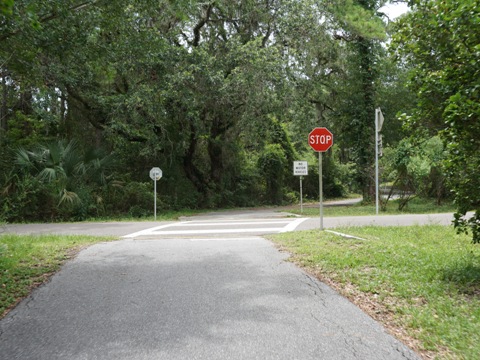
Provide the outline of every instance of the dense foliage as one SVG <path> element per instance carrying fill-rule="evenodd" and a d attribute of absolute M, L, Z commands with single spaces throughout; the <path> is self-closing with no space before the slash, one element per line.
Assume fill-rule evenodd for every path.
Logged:
<path fill-rule="evenodd" d="M 474 242 L 480 242 L 480 87 L 480 8 L 477 0 L 412 0 L 413 11 L 398 24 L 398 31 L 396 35 L 396 50 L 402 61 L 411 66 L 410 87 L 418 97 L 415 110 L 411 116 L 407 117 L 410 126 L 419 128 L 424 135 L 440 133 L 447 150 L 447 158 L 445 162 L 445 175 L 454 195 L 458 210 L 455 219 L 455 226 L 461 231 L 472 231 Z M 475 215 L 465 218 L 467 212 L 474 210 Z"/>
<path fill-rule="evenodd" d="M 449 187 L 455 190 L 461 213 L 472 208 L 475 200 L 461 204 L 470 190 L 478 164 L 468 161 L 462 183 L 455 180 L 456 165 L 474 157 L 476 142 L 461 141 L 468 130 L 471 139 L 479 139 L 464 119 L 476 124 L 478 90 L 475 85 L 476 34 L 462 35 L 464 30 L 474 26 L 478 12 L 473 1 L 435 11 L 436 1 L 415 1 L 412 14 L 402 19 L 398 29 L 387 27 L 387 20 L 379 10 L 384 0 L 274 0 L 196 1 L 186 0 L 44 1 L 2 1 L 0 25 L 0 218 L 7 221 L 84 219 L 90 217 L 120 215 L 145 216 L 151 212 L 153 192 L 148 172 L 155 165 L 164 171 L 158 186 L 160 209 L 249 206 L 290 202 L 298 198 L 298 180 L 292 174 L 293 160 L 308 160 L 311 174 L 305 179 L 304 192 L 311 199 L 318 198 L 317 157 L 307 145 L 306 136 L 314 126 L 327 126 L 334 134 L 335 146 L 324 155 L 324 189 L 326 197 L 341 196 L 350 191 L 362 192 L 365 201 L 371 201 L 374 193 L 374 108 L 381 107 L 385 116 L 383 145 L 393 148 L 390 153 L 401 154 L 408 142 L 400 141 L 413 130 L 402 131 L 398 111 L 411 124 L 426 124 L 429 130 L 421 141 L 411 140 L 410 144 L 427 143 L 440 129 L 448 149 L 446 166 L 430 163 L 430 153 L 415 145 L 407 149 L 413 162 L 401 171 L 402 161 L 383 178 L 398 174 L 402 187 L 410 176 L 416 176 L 410 191 L 420 195 L 433 195 L 432 183 L 425 185 L 427 162 L 439 182 L 437 196 L 441 201 Z M 398 33 L 394 54 L 402 62 L 394 63 L 385 49 L 386 33 Z M 415 26 L 428 18 L 427 26 Z M 411 100 L 419 93 L 418 104 Z M 409 90 L 404 86 L 411 78 Z"/>
<path fill-rule="evenodd" d="M 33 3 L 19 0 L 14 2 L 13 11 L 2 14 L 0 29 L 0 50 L 2 95 L 0 140 L 2 144 L 2 217 L 10 221 L 44 219 L 68 219 L 128 212 L 142 216 L 150 206 L 148 170 L 153 166 L 162 167 L 164 176 L 159 185 L 161 208 L 245 206 L 267 203 L 277 204 L 294 199 L 297 185 L 291 173 L 292 162 L 300 158 L 312 158 L 311 165 L 315 169 L 315 159 L 306 145 L 306 134 L 315 126 L 341 126 L 332 119 L 337 107 L 351 106 L 334 94 L 340 93 L 339 81 L 347 81 L 356 73 L 355 66 L 345 67 L 347 58 L 363 47 L 349 45 L 350 41 L 372 43 L 384 37 L 383 23 L 375 12 L 380 4 L 343 1 L 334 4 L 311 0 L 274 0 L 268 1 L 246 0 L 206 2 L 188 1 L 117 0 L 112 2 L 94 1 L 54 1 Z M 350 188 L 333 177 L 338 157 L 330 153 L 324 174 L 334 182 L 325 188 L 328 195 L 341 195 Z M 92 160 L 104 174 L 102 182 L 94 181 L 77 167 L 92 168 L 84 157 L 94 153 Z M 66 168 L 73 148 L 78 166 Z M 317 197 L 317 186 L 307 186 L 307 197 Z M 360 121 L 357 126 L 346 126 L 351 132 L 364 131 Z M 373 105 L 373 90 L 363 112 Z M 355 151 L 343 161 L 355 161 Z"/>

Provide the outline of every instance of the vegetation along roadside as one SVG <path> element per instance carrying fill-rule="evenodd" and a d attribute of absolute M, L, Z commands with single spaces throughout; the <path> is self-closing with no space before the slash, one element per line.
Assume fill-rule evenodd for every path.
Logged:
<path fill-rule="evenodd" d="M 391 200 L 386 204 L 384 209 L 379 212 L 379 215 L 423 214 L 444 213 L 453 213 L 455 209 L 454 203 L 446 201 L 439 205 L 433 199 L 423 198 L 416 198 L 409 201 L 409 205 L 399 210 L 400 199 Z M 365 204 L 361 202 L 355 203 L 351 205 L 333 205 L 327 201 L 324 204 L 323 212 L 325 217 L 354 216 L 367 216 L 375 214 L 376 208 L 374 203 Z M 302 213 L 300 206 L 290 207 L 288 211 L 295 214 L 306 216 L 319 217 L 319 206 L 318 202 L 308 202 L 304 204 Z M 454 218 L 452 214 L 452 222 Z"/>
<path fill-rule="evenodd" d="M 8 311 L 12 308 L 34 288 L 48 280 L 51 275 L 59 269 L 64 262 L 73 257 L 83 247 L 99 242 L 113 240 L 113 238 L 106 237 L 50 235 L 32 236 L 6 234 L 0 236 L 0 318 L 4 317 Z"/>
<path fill-rule="evenodd" d="M 468 236 L 458 234 L 450 227 L 432 226 L 343 228 L 337 230 L 366 240 L 345 238 L 326 232 L 316 230 L 275 235 L 268 237 L 282 249 L 292 254 L 291 260 L 304 268 L 351 300 L 374 318 L 382 323 L 395 335 L 427 359 L 475 359 L 480 352 L 480 249 L 473 244 Z"/>
<path fill-rule="evenodd" d="M 455 200 L 456 224 L 458 230 L 471 232 L 473 242 L 480 242 L 480 132 L 479 79 L 480 8 L 475 0 L 432 0 L 388 1 L 405 5 L 400 16 L 389 11 L 384 0 L 345 1 L 341 0 L 220 0 L 203 2 L 184 0 L 38 1 L 0 0 L 0 222 L 82 221 L 101 217 L 149 217 L 155 199 L 149 171 L 155 166 L 163 170 L 158 184 L 157 212 L 205 209 L 288 205 L 298 201 L 298 179 L 291 170 L 295 160 L 308 162 L 308 174 L 303 181 L 303 196 L 318 199 L 318 154 L 308 145 L 307 136 L 315 127 L 327 127 L 335 141 L 322 159 L 323 189 L 326 199 L 358 192 L 367 204 L 375 199 L 376 148 L 379 152 L 379 182 L 389 184 L 388 195 L 401 196 L 400 210 L 415 196 L 434 197 L 438 203 Z M 384 121 L 374 121 L 379 108 Z"/>

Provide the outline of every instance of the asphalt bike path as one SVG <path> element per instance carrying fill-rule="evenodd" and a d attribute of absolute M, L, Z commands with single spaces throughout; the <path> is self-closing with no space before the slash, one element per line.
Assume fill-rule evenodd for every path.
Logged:
<path fill-rule="evenodd" d="M 135 224 L 131 226 L 95 225 L 66 224 L 63 233 L 83 233 L 92 231 L 99 235 L 115 232 L 122 240 L 91 246 L 65 265 L 48 283 L 35 290 L 0 322 L 0 359 L 108 359 L 358 359 L 419 359 L 416 354 L 386 332 L 384 328 L 339 294 L 287 261 L 288 255 L 277 250 L 273 244 L 257 234 L 291 231 L 306 227 L 315 227 L 319 219 L 285 218 L 280 216 L 224 214 L 207 218 L 186 218 L 179 222 Z M 7 227 L 6 232 L 38 231 L 50 234 L 52 227 L 32 226 Z M 423 218 L 428 222 L 439 223 L 439 219 Z"/>

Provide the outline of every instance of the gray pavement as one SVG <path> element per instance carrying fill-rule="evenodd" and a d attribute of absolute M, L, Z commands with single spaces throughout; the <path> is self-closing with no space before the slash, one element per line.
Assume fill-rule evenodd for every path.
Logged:
<path fill-rule="evenodd" d="M 122 236 L 154 227 L 174 225 L 180 223 L 175 221 L 163 222 L 143 221 L 135 222 L 98 222 L 31 224 L 10 224 L 0 227 L 0 233 L 32 234 L 36 235 L 47 234 L 74 235 L 113 236 Z M 443 225 L 450 225 L 453 219 L 453 213 L 444 213 L 442 214 L 416 214 L 343 217 L 324 217 L 324 225 L 325 229 L 352 226 L 401 226 L 438 224 Z M 277 209 L 262 209 L 258 210 L 239 210 L 212 212 L 200 215 L 181 218 L 183 222 L 217 221 L 262 220 L 289 218 L 294 219 L 299 217 Z M 293 230 L 306 230 L 319 228 L 319 217 L 314 218 L 308 218 Z M 264 235 L 260 232 L 254 235 Z"/>
<path fill-rule="evenodd" d="M 126 222 L 89 222 L 65 223 L 9 224 L 0 227 L 0 235 L 10 233 L 14 234 L 35 235 L 57 234 L 60 235 L 79 235 L 102 236 L 122 236 L 131 232 L 139 231 L 150 227 L 158 226 L 160 222 L 146 221 Z M 174 223 L 173 221 L 171 222 L 162 222 L 163 224 Z"/>
<path fill-rule="evenodd" d="M 381 326 L 340 295 L 285 260 L 287 255 L 279 252 L 270 242 L 260 237 L 252 236 L 243 238 L 133 240 L 129 239 L 95 245 L 81 252 L 77 258 L 70 262 L 45 285 L 39 288 L 0 322 L 0 358 L 25 360 L 82 359 L 271 359 L 419 359 L 414 353 L 387 333 Z"/>
<path fill-rule="evenodd" d="M 319 228 L 319 218 L 302 219 L 276 209 L 213 212 L 175 222 L 123 222 L 8 225 L 0 228 L 0 233 L 128 236 L 123 240 L 95 245 L 81 252 L 47 283 L 36 290 L 0 321 L 0 359 L 38 360 L 70 359 L 74 360 L 95 359 L 305 359 L 419 359 L 417 355 L 387 333 L 381 326 L 348 301 L 286 260 L 287 255 L 281 253 L 268 241 L 258 235 L 270 233 Z M 451 224 L 452 214 L 429 215 L 370 216 L 323 219 L 325 228 L 374 225 Z"/>

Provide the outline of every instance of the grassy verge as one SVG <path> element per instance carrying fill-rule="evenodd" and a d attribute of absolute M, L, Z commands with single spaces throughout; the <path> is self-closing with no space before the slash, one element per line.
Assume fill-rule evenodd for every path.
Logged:
<path fill-rule="evenodd" d="M 0 237 L 0 318 L 4 317 L 7 311 L 21 299 L 29 294 L 32 288 L 41 284 L 46 281 L 51 274 L 58 270 L 63 263 L 70 258 L 80 249 L 85 246 L 102 241 L 111 240 L 113 238 L 106 238 L 82 236 L 56 236 L 52 235 L 38 236 L 24 236 L 7 234 Z"/>
<path fill-rule="evenodd" d="M 293 260 L 349 298 L 376 319 L 382 322 L 396 335 L 426 358 L 465 359 L 476 359 L 480 353 L 480 247 L 473 245 L 469 237 L 455 234 L 451 227 L 433 226 L 415 226 L 411 227 L 372 227 L 336 229 L 337 231 L 361 237 L 366 240 L 348 239 L 326 232 L 312 231 L 275 235 L 270 238 L 284 249 L 292 253 Z"/>
<path fill-rule="evenodd" d="M 378 215 L 418 214 L 455 212 L 455 206 L 451 203 L 445 203 L 441 205 L 437 205 L 433 200 L 416 198 L 411 200 L 406 208 L 405 207 L 402 211 L 398 210 L 398 200 L 389 201 L 386 211 L 380 211 Z M 360 216 L 375 215 L 376 211 L 375 204 L 365 205 L 360 203 L 348 206 L 329 206 L 327 201 L 324 207 L 324 216 L 330 217 L 349 216 Z M 300 211 L 300 207 L 295 207 L 288 211 L 290 212 L 305 216 L 319 217 L 319 213 L 318 203 L 310 203 L 305 206 L 302 214 Z"/>

